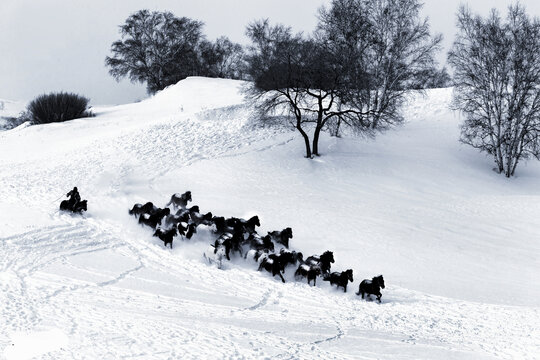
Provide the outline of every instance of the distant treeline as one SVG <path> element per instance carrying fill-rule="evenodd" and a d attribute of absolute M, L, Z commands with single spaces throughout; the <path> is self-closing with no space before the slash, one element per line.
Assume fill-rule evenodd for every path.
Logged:
<path fill-rule="evenodd" d="M 152 11 L 144 9 L 130 15 L 120 27 L 121 39 L 114 42 L 111 47 L 112 55 L 106 57 L 105 62 L 111 75 L 118 80 L 127 77 L 132 81 L 146 84 L 148 93 L 154 93 L 189 76 L 199 76 L 249 80 L 254 80 L 253 50 L 261 39 L 255 39 L 258 35 L 252 32 L 255 22 L 247 26 L 246 30 L 253 42 L 247 48 L 223 36 L 214 41 L 209 41 L 203 33 L 203 22 L 184 17 L 178 17 L 167 11 Z M 432 63 L 415 73 L 414 79 L 409 79 L 407 88 L 418 89 L 449 86 L 450 78 L 445 68 L 439 69 Z M 363 1 L 346 1 L 353 6 L 364 10 L 364 3 L 383 3 L 388 1 L 367 2 Z M 309 36 L 297 35 L 306 41 L 313 41 L 318 38 L 319 29 Z M 400 8 L 401 4 L 388 2 L 388 6 Z M 332 7 L 341 6 L 344 1 L 335 1 Z M 288 27 L 278 25 L 280 29 L 290 31 Z M 344 21 L 350 23 L 353 19 L 349 16 Z M 324 13 L 326 9 L 322 8 L 319 12 Z M 321 20 L 319 26 L 325 21 Z M 352 31 L 360 30 L 352 28 Z"/>

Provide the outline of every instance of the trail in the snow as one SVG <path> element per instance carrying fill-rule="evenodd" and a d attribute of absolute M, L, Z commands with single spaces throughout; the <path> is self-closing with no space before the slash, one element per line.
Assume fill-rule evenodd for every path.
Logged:
<path fill-rule="evenodd" d="M 531 354 L 537 343 L 538 330 L 524 319 L 540 318 L 536 310 L 452 301 L 413 293 L 390 286 L 383 305 L 361 301 L 354 295 L 323 288 L 314 288 L 298 283 L 284 284 L 252 269 L 230 265 L 229 270 L 220 271 L 201 262 L 177 257 L 174 252 L 182 251 L 182 242 L 177 242 L 172 253 L 152 240 L 149 233 L 136 237 L 136 230 L 130 231 L 122 239 L 111 224 L 97 223 L 90 219 L 72 220 L 73 224 L 45 229 L 3 239 L 1 274 L 12 273 L 18 281 L 7 281 L 10 287 L 1 292 L 9 296 L 4 302 L 14 305 L 3 308 L 3 316 L 12 320 L 2 324 L 2 333 L 7 335 L 16 330 L 35 328 L 44 323 L 69 330 L 71 349 L 54 353 L 53 358 L 82 358 L 76 354 L 83 353 L 91 357 L 109 358 L 118 353 L 163 358 L 174 356 L 184 357 L 211 356 L 217 353 L 254 358 L 265 356 L 283 358 L 356 358 L 356 354 L 342 345 L 352 340 L 350 330 L 391 334 L 398 337 L 400 346 L 408 347 L 420 343 L 435 344 L 442 349 L 475 351 L 504 358 Z M 0 339 L 0 345 L 7 346 L 9 338 Z M 103 266 L 94 264 L 97 259 L 103 260 Z M 206 350 L 194 345 L 206 343 Z M 371 357 L 360 351 L 359 356 Z"/>

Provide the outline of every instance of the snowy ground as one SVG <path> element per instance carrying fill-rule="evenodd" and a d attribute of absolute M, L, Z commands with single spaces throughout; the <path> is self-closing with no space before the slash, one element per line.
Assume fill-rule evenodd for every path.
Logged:
<path fill-rule="evenodd" d="M 516 179 L 508 180 L 492 172 L 490 159 L 457 143 L 459 118 L 447 109 L 451 90 L 433 90 L 425 97 L 414 95 L 406 109 L 407 124 L 372 140 L 323 138 L 324 157 L 314 160 L 302 159 L 302 141 L 295 133 L 279 128 L 254 126 L 239 91 L 244 83 L 225 80 L 190 78 L 141 103 L 95 109 L 98 117 L 56 124 L 18 128 L 0 134 L 0 358 L 89 359 L 146 358 L 158 359 L 243 358 L 314 359 L 535 359 L 540 351 L 540 300 L 539 271 L 540 166 L 535 162 L 519 168 Z M 176 240 L 172 252 L 126 214 L 134 202 L 152 201 L 163 206 L 173 192 L 193 191 L 193 203 L 218 215 L 246 217 L 259 214 L 262 233 L 291 226 L 295 235 L 290 244 L 307 255 L 333 249 L 336 259 L 335 270 L 353 269 L 355 281 L 346 294 L 322 282 L 315 288 L 293 281 L 289 268 L 286 285 L 256 270 L 255 264 L 236 258 L 221 271 L 204 263 L 201 254 L 213 237 L 204 229 L 189 243 Z M 76 185 L 89 201 L 89 211 L 84 219 L 57 213 L 58 198 Z M 383 273 L 388 287 L 383 291 L 383 304 L 361 301 L 355 294 L 360 280 Z"/>

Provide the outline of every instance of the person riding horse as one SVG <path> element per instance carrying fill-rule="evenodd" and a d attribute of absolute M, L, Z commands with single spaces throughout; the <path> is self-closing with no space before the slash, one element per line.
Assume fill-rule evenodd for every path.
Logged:
<path fill-rule="evenodd" d="M 65 195 L 71 198 L 68 201 L 69 208 L 72 210 L 74 210 L 77 205 L 81 200 L 80 194 L 79 193 L 77 187 L 75 187 L 69 192 Z"/>

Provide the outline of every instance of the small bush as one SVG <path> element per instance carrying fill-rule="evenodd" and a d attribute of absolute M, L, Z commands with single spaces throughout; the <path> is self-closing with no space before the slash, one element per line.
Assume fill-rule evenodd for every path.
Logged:
<path fill-rule="evenodd" d="M 28 106 L 26 116 L 35 124 L 42 124 L 56 122 L 61 122 L 74 119 L 94 116 L 88 108 L 89 99 L 76 94 L 60 92 L 58 93 L 43 94 L 34 99 Z"/>

